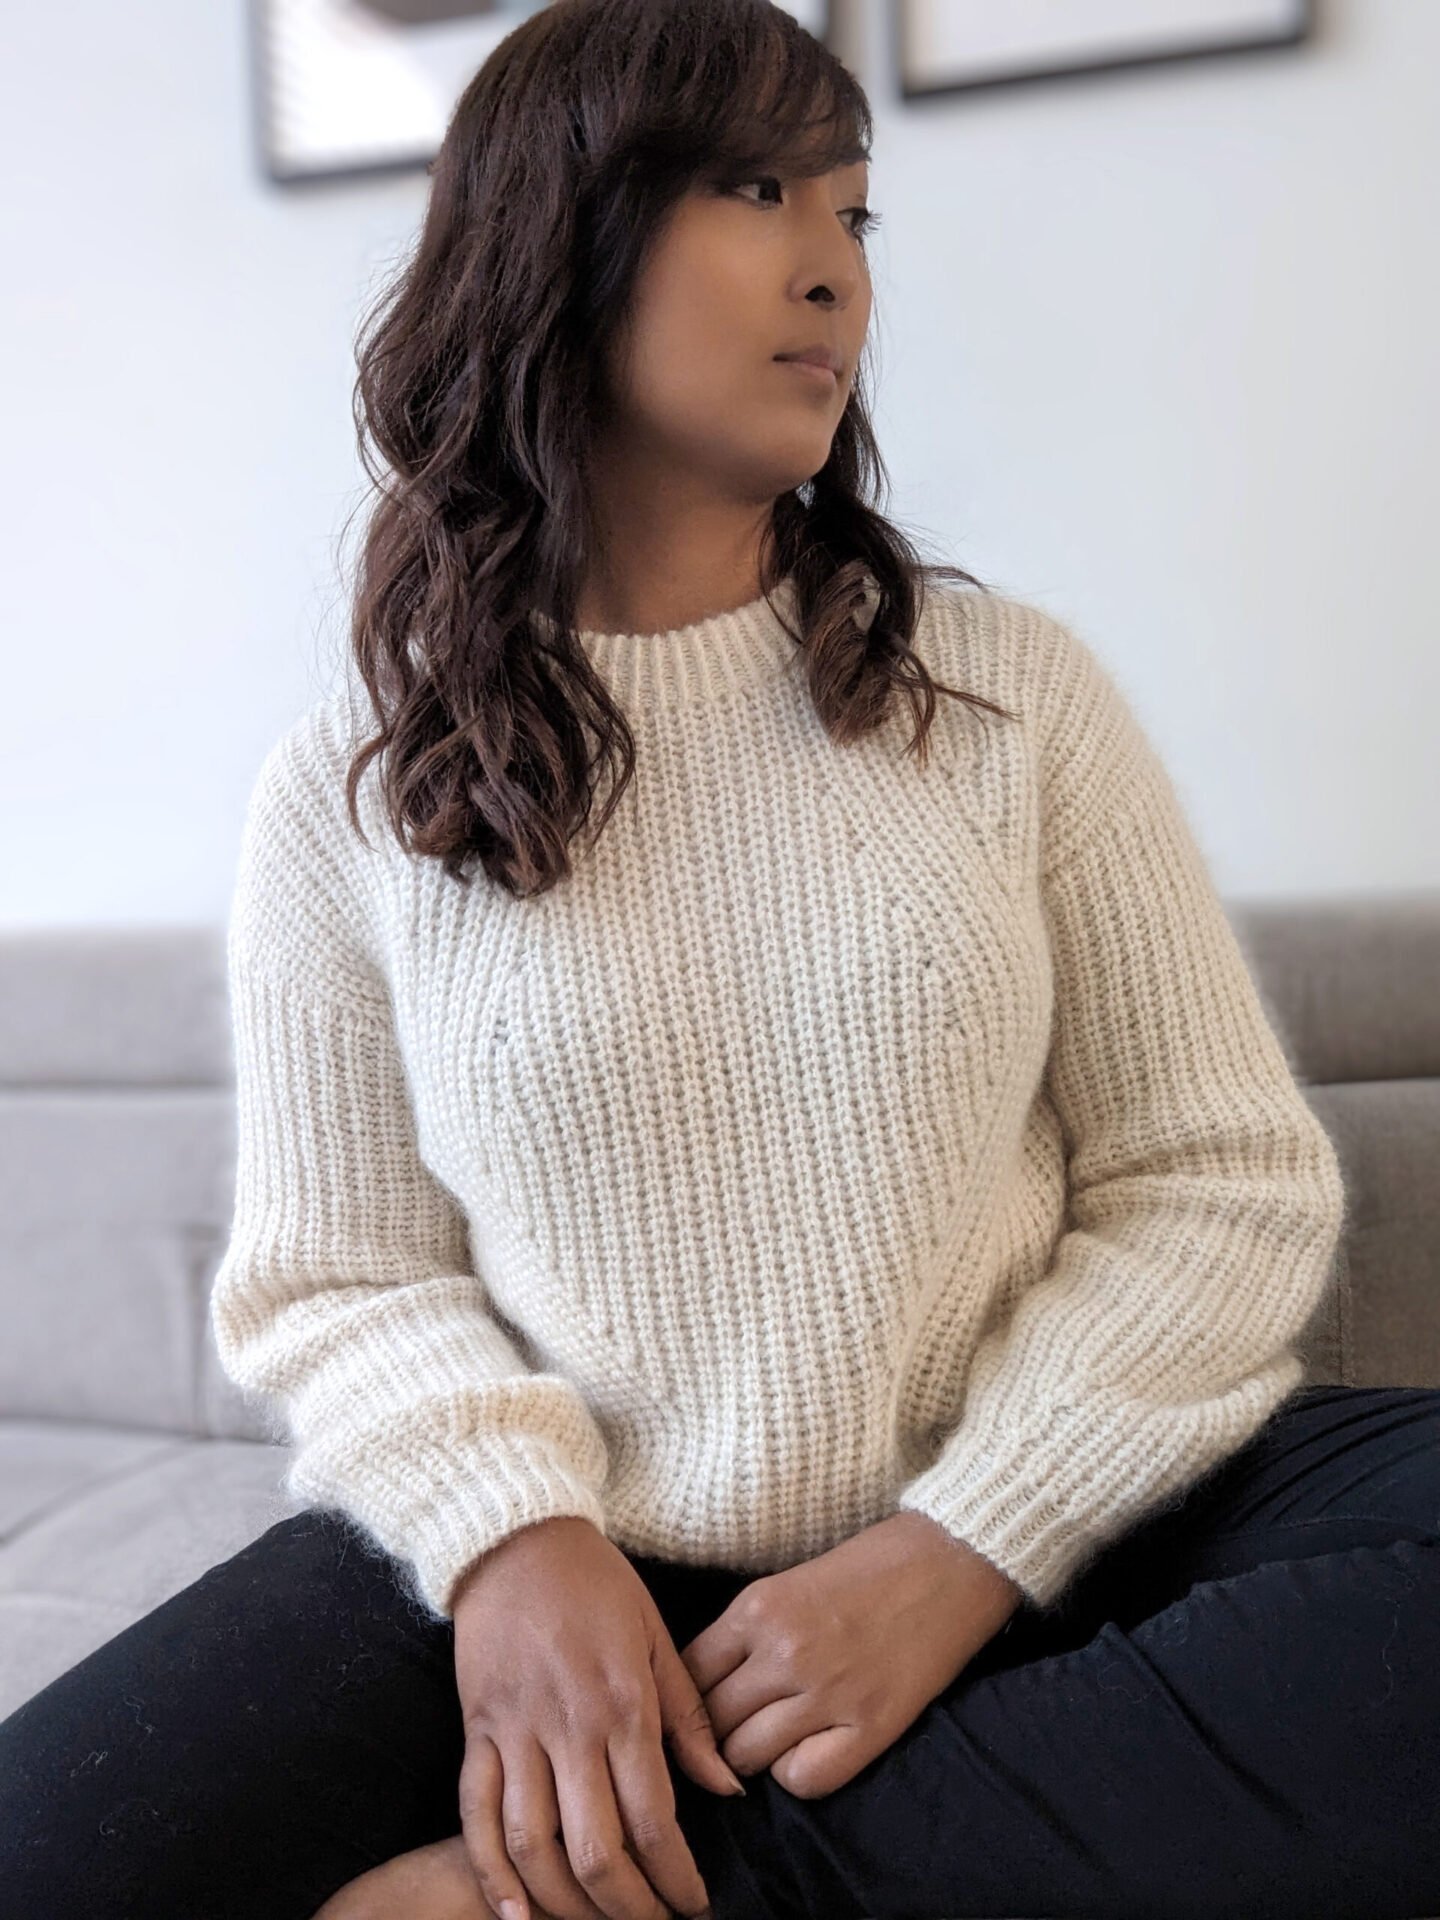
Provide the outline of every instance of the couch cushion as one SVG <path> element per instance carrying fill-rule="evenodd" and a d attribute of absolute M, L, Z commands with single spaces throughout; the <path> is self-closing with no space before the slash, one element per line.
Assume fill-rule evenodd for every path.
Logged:
<path fill-rule="evenodd" d="M 62 1421 L 0 1419 L 0 1718 L 147 1612 L 299 1508 L 279 1487 L 286 1450 L 252 1442 L 188 1438 Z"/>

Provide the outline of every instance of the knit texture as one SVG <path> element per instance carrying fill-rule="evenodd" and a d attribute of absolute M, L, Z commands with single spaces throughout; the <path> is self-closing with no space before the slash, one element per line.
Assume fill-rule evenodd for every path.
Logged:
<path fill-rule="evenodd" d="M 1328 1284 L 1346 1210 L 1339 1163 L 1261 1000 L 1173 784 L 1115 678 L 1074 630 L 1028 603 L 967 588 L 931 587 L 913 643 L 937 678 L 1007 706 L 1016 723 L 939 697 L 926 766 L 910 754 L 907 703 L 860 745 L 836 747 L 814 713 L 793 639 L 763 600 L 664 635 L 584 634 L 637 738 L 637 775 L 569 880 L 527 902 L 478 875 L 469 887 L 402 849 L 381 814 L 371 762 L 358 792 L 367 848 L 345 817 L 344 770 L 371 716 L 352 686 L 319 699 L 266 755 L 248 808 L 227 943 L 239 1122 L 233 1232 L 213 1286 L 211 1323 L 227 1374 L 268 1408 L 293 1497 L 340 1509 L 397 1559 L 412 1597 L 443 1620 L 461 1574 L 515 1530 L 554 1515 L 581 1515 L 631 1553 L 761 1573 L 807 1560 L 900 1508 L 922 1512 L 983 1555 L 1048 1611 L 1091 1557 L 1241 1446 L 1303 1379 L 1295 1344 Z"/>

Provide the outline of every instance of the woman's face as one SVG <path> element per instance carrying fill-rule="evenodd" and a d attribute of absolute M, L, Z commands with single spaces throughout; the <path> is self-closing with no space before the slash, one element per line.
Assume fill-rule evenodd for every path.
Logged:
<path fill-rule="evenodd" d="M 692 490 L 695 482 L 760 506 L 811 477 L 823 466 L 849 394 L 870 318 L 872 279 L 858 230 L 867 204 L 868 166 L 862 162 L 809 178 L 768 173 L 733 186 L 697 185 L 673 209 L 642 269 L 613 387 L 615 410 L 607 435 L 609 454 L 628 462 L 643 458 Z M 817 344 L 832 347 L 842 362 L 839 378 L 802 371 L 775 356 Z"/>

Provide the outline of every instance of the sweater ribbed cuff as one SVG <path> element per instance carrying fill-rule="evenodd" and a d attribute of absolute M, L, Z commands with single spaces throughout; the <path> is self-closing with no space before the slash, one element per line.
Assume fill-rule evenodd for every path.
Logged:
<path fill-rule="evenodd" d="M 1088 1403 L 1055 1402 L 1042 1427 L 1005 1428 L 976 1416 L 956 1429 L 930 1467 L 900 1487 L 895 1505 L 926 1514 L 1013 1579 L 1035 1607 L 1051 1610 L 1077 1572 L 1131 1529 L 1181 1496 L 1249 1440 L 1302 1381 L 1305 1363 L 1292 1348 L 1280 1348 L 1266 1364 L 1205 1396 L 1146 1402 L 1091 1392 Z"/>
<path fill-rule="evenodd" d="M 450 1445 L 414 1439 L 402 1450 L 370 1435 L 340 1457 L 312 1445 L 298 1452 L 285 1479 L 286 1492 L 308 1503 L 337 1507 L 370 1532 L 385 1550 L 410 1564 L 412 1590 L 437 1620 L 452 1620 L 455 1588 L 479 1558 L 517 1530 L 555 1516 L 581 1516 L 605 1532 L 605 1511 L 595 1486 L 576 1471 L 566 1455 L 544 1436 L 481 1435 Z"/>
<path fill-rule="evenodd" d="M 933 1466 L 909 1482 L 896 1502 L 898 1509 L 923 1513 L 977 1552 L 1017 1584 L 1032 1604 L 1043 1609 L 1052 1606 L 1081 1562 L 1090 1555 L 1095 1535 L 1056 1494 L 1055 1453 L 1037 1441 L 1019 1446 L 967 1438 L 943 1452 Z"/>

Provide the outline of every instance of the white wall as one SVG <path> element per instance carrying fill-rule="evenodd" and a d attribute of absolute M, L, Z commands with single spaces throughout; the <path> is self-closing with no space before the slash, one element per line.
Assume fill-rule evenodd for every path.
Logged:
<path fill-rule="evenodd" d="M 930 557 L 946 557 L 1076 623 L 1112 666 L 1168 761 L 1227 897 L 1440 885 L 1434 722 L 1440 691 L 1432 554 L 1435 546 L 1440 254 L 1434 227 L 1440 7 L 1411 0 L 1322 0 L 1322 37 L 1298 51 L 1190 62 L 901 105 L 880 7 L 871 0 L 849 43 L 878 112 L 872 199 L 885 216 L 873 246 L 881 432 L 899 515 Z M 346 638 L 338 541 L 362 488 L 350 417 L 354 329 L 366 297 L 421 217 L 423 175 L 280 190 L 263 183 L 253 153 L 243 3 L 73 1 L 6 21 L 0 88 L 6 302 L 0 324 L 0 395 L 9 451 L 3 478 L 5 720 L 0 775 L 0 921 L 7 925 L 210 920 L 225 916 L 244 801 L 266 746 L 333 679 Z"/>

